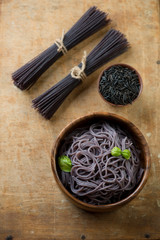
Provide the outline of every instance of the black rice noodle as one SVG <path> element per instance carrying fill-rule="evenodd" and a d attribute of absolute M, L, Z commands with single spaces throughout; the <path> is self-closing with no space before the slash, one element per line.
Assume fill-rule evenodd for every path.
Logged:
<path fill-rule="evenodd" d="M 37 81 L 42 74 L 53 64 L 61 57 L 63 56 L 63 53 L 57 51 L 57 46 L 54 42 L 54 44 L 41 53 L 33 59 L 21 67 L 16 71 L 12 74 L 12 78 L 14 82 L 14 83 L 19 89 L 24 90 L 31 88 Z M 89 8 L 77 22 L 66 33 L 64 37 L 64 44 L 68 51 L 69 50 L 79 43 L 93 34 L 108 24 L 111 21 L 108 18 L 106 13 L 101 11 L 94 6 L 90 8 Z"/>
<path fill-rule="evenodd" d="M 124 35 L 120 32 L 114 29 L 110 29 L 104 37 L 97 45 L 88 55 L 86 59 L 86 66 L 84 72 L 87 77 L 103 65 L 121 54 L 128 50 L 129 46 L 129 44 L 127 40 Z M 75 88 L 80 84 L 82 83 L 82 80 L 73 78 L 70 73 L 64 78 L 58 82 L 45 92 L 33 100 L 32 99 L 33 106 L 36 110 L 37 109 L 40 114 L 47 119 L 50 119 L 57 110 L 59 108 L 66 98 L 73 90 Z M 82 64 L 80 62 L 79 67 L 81 68 Z"/>
<path fill-rule="evenodd" d="M 107 204 L 116 202 L 124 198 L 134 191 L 141 179 L 143 174 L 143 170 L 140 164 L 139 152 L 132 141 L 120 127 L 115 125 L 113 126 L 105 122 L 95 123 L 88 127 L 77 129 L 64 139 L 65 141 L 60 150 L 60 155 L 66 155 L 72 160 L 72 169 L 70 174 L 62 171 L 60 173 L 61 180 L 64 186 L 77 198 L 87 203 L 97 205 Z M 125 149 L 129 149 L 131 153 L 131 158 L 127 160 L 121 156 L 117 157 L 111 155 L 111 151 L 114 146 L 121 148 L 122 152 Z"/>

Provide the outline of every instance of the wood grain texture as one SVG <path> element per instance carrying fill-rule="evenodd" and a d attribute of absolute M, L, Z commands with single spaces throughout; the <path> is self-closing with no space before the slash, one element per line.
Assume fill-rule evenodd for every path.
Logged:
<path fill-rule="evenodd" d="M 153 240 L 160 240 L 160 150 L 159 146 L 160 140 L 159 120 L 160 116 L 160 99 L 159 95 L 160 87 L 160 5 L 158 0 L 126 0 L 81 0 L 25 0 L 21 1 L 15 0 L 0 0 L 0 100 L 1 105 L 0 122 L 1 153 L 0 151 L 0 240 L 12 235 L 15 240 L 77 240 L 81 239 L 92 240 L 113 240 L 119 239 L 128 240 L 149 238 Z M 66 125 L 76 118 L 94 111 L 103 111 L 116 113 L 132 121 L 142 132 L 146 138 L 150 147 L 152 164 L 150 177 L 142 192 L 129 204 L 114 212 L 102 214 L 87 213 L 77 208 L 66 199 L 59 189 L 53 177 L 50 160 L 51 148 L 58 134 Z M 80 62 L 84 50 L 90 51 L 104 35 L 105 30 L 101 31 L 83 42 L 70 51 L 67 56 L 63 57 L 42 76 L 32 89 L 27 92 L 22 92 L 13 86 L 11 79 L 12 72 L 52 44 L 55 39 L 61 35 L 62 29 L 69 29 L 78 18 L 93 4 L 110 13 L 113 26 L 125 33 L 132 46 L 129 52 L 115 59 L 97 71 L 92 75 L 68 97 L 51 121 L 47 121 L 31 108 L 31 100 L 63 78 L 74 65 Z M 142 94 L 134 104 L 125 108 L 116 108 L 106 104 L 100 97 L 97 90 L 97 78 L 103 68 L 115 63 L 126 63 L 137 69 L 142 78 L 144 86 Z"/>

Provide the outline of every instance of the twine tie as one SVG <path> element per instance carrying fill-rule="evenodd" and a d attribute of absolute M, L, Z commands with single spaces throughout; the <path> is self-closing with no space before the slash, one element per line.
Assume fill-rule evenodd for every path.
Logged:
<path fill-rule="evenodd" d="M 73 67 L 71 70 L 71 77 L 77 79 L 81 79 L 82 81 L 86 79 L 86 74 L 84 72 L 86 65 L 86 51 L 84 51 L 84 54 L 82 58 L 81 64 L 82 64 L 81 68 L 78 66 Z"/>

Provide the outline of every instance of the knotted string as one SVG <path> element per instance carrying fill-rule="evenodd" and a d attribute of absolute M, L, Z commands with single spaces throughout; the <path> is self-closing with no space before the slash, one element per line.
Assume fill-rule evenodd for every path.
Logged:
<path fill-rule="evenodd" d="M 86 76 L 86 74 L 84 72 L 86 65 L 86 51 L 84 51 L 84 54 L 82 58 L 81 64 L 82 64 L 81 68 L 78 66 L 76 66 L 71 69 L 71 77 L 77 79 L 81 79 L 82 81 L 85 80 Z"/>
<path fill-rule="evenodd" d="M 56 44 L 58 48 L 57 51 L 60 52 L 61 52 L 65 55 L 67 53 L 67 49 L 64 44 L 63 42 L 64 38 L 65 31 L 63 29 L 61 38 L 57 39 L 56 38 L 55 44 Z"/>

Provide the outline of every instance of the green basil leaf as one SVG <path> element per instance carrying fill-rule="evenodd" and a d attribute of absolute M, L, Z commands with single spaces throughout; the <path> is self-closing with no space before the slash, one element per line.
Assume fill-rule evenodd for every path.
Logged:
<path fill-rule="evenodd" d="M 114 147 L 111 151 L 111 155 L 114 156 L 118 157 L 119 156 L 120 156 L 122 152 L 120 148 L 116 147 Z"/>
<path fill-rule="evenodd" d="M 122 155 L 125 159 L 129 160 L 131 155 L 131 154 L 130 150 L 126 149 L 122 151 Z"/>
<path fill-rule="evenodd" d="M 63 155 L 58 158 L 58 163 L 61 170 L 65 172 L 71 172 L 72 164 L 71 159 L 68 157 Z"/>

